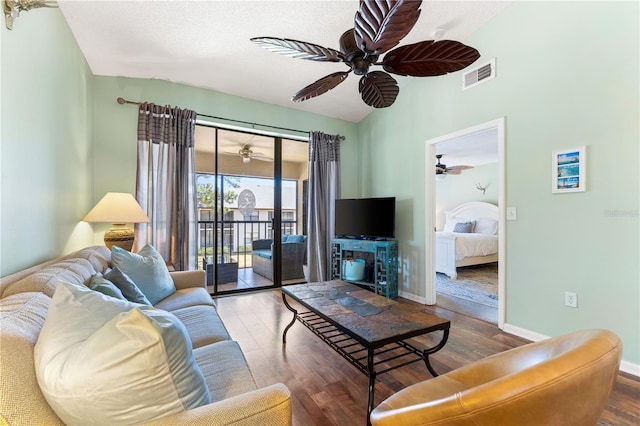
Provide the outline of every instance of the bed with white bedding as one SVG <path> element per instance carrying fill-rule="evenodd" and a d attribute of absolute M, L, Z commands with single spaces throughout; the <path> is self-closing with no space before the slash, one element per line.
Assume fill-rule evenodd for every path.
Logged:
<path fill-rule="evenodd" d="M 435 254 L 436 260 L 436 272 L 444 273 L 453 279 L 457 278 L 457 267 L 490 263 L 498 261 L 498 228 L 499 212 L 498 207 L 492 204 L 483 202 L 468 202 L 460 205 L 450 211 L 445 212 L 446 220 L 443 230 L 436 232 Z"/>

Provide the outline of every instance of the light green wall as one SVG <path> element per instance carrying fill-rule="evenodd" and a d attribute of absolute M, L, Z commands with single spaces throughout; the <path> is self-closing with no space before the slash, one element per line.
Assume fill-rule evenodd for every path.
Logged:
<path fill-rule="evenodd" d="M 445 220 L 445 216 L 444 212 L 450 210 L 463 203 L 473 201 L 478 201 L 490 203 L 498 205 L 499 194 L 498 163 L 477 166 L 472 169 L 466 170 L 461 175 L 448 175 L 442 180 L 436 180 L 435 184 L 436 194 L 435 212 L 436 226 L 437 230 L 442 230 Z M 481 183 L 486 189 L 484 194 L 476 188 L 476 183 Z"/>
<path fill-rule="evenodd" d="M 506 116 L 506 206 L 518 207 L 518 221 L 506 222 L 506 324 L 548 336 L 585 328 L 609 328 L 621 336 L 625 345 L 623 359 L 640 365 L 639 186 L 639 11 L 638 2 L 515 2 L 465 42 L 482 52 L 478 64 L 497 56 L 497 78 L 462 93 L 461 74 L 414 80 L 402 88 L 394 106 L 373 113 L 360 123 L 361 159 L 363 196 L 395 194 L 398 199 L 397 227 L 403 264 L 413 272 L 400 281 L 401 290 L 425 297 L 425 270 L 421 263 L 425 255 L 425 216 L 424 153 L 426 140 Z M 551 194 L 551 151 L 587 145 L 587 193 Z M 563 306 L 565 290 L 578 293 L 578 309 Z"/>
<path fill-rule="evenodd" d="M 40 9 L 27 13 L 23 12 L 16 20 L 12 31 L 7 30 L 3 18 L 0 30 L 2 64 L 1 87 L 2 118 L 1 139 L 0 276 L 89 245 L 93 241 L 90 226 L 80 221 L 91 207 L 92 199 L 92 91 L 92 75 L 59 9 Z"/>

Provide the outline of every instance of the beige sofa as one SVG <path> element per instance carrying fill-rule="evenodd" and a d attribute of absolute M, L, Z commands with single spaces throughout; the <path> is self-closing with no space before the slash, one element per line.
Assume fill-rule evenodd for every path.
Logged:
<path fill-rule="evenodd" d="M 173 314 L 185 325 L 192 344 L 194 357 L 205 378 L 213 403 L 156 420 L 151 424 L 162 425 L 194 424 L 203 425 L 290 425 L 292 421 L 290 392 L 285 385 L 279 384 L 258 388 L 239 345 L 231 339 L 216 310 L 216 306 L 206 290 L 204 271 L 171 272 L 177 292 L 154 305 Z M 46 318 L 49 304 L 58 282 L 62 281 L 80 286 L 85 285 L 94 274 L 101 272 L 110 266 L 111 252 L 105 247 L 97 245 L 2 278 L 0 284 L 0 424 L 19 425 L 50 425 L 63 424 L 48 404 L 39 388 L 34 367 L 34 347 Z"/>

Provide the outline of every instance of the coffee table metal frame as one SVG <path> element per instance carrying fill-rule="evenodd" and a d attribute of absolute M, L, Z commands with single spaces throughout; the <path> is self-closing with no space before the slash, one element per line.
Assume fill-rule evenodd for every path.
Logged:
<path fill-rule="evenodd" d="M 285 286 L 281 290 L 283 301 L 287 309 L 293 313 L 293 318 L 283 331 L 282 342 L 286 345 L 286 335 L 297 319 L 300 322 L 359 370 L 368 377 L 368 392 L 367 425 L 370 425 L 370 416 L 374 403 L 375 380 L 376 376 L 416 362 L 423 361 L 427 369 L 434 377 L 439 376 L 429 362 L 429 355 L 436 353 L 444 347 L 448 339 L 450 326 L 450 322 L 446 321 L 439 325 L 428 327 L 377 341 L 370 342 L 319 312 L 287 291 Z M 440 342 L 427 349 L 419 349 L 404 340 L 440 330 L 443 332 Z M 286 294 L 309 310 L 304 312 L 299 312 L 287 302 Z M 376 368 L 382 365 L 387 366 L 378 372 Z"/>

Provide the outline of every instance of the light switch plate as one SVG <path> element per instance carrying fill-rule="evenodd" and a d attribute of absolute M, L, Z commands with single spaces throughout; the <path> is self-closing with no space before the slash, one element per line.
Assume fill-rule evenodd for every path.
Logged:
<path fill-rule="evenodd" d="M 517 220 L 517 211 L 516 207 L 507 207 L 506 212 L 506 219 L 511 221 L 516 220 Z"/>

